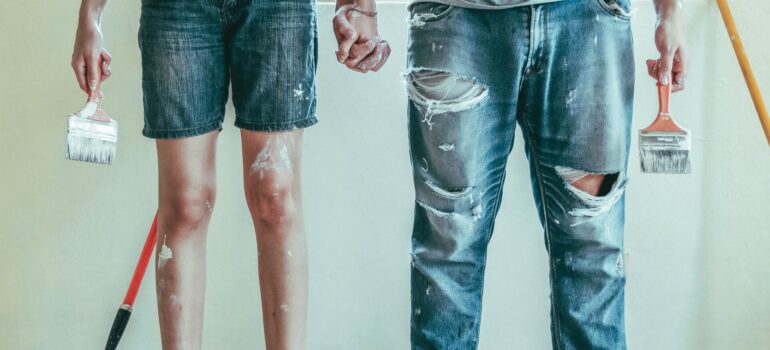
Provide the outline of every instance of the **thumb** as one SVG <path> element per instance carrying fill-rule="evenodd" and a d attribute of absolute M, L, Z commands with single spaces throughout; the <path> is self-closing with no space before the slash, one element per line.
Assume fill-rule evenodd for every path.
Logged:
<path fill-rule="evenodd" d="M 668 85 L 671 81 L 671 73 L 673 65 L 674 51 L 669 50 L 661 53 L 658 66 L 658 80 L 661 85 Z"/>
<path fill-rule="evenodd" d="M 87 77 L 86 75 L 89 92 L 89 96 L 93 97 L 96 89 L 101 78 L 100 69 L 100 55 L 90 55 L 86 57 Z"/>

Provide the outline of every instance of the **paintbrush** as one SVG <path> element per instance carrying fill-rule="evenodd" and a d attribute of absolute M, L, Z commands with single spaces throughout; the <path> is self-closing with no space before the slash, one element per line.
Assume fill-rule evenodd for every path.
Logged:
<path fill-rule="evenodd" d="M 691 136 L 689 131 L 679 126 L 674 120 L 669 111 L 669 101 L 671 93 L 671 84 L 662 85 L 658 83 L 659 111 L 656 118 L 648 127 L 639 131 L 639 146 L 642 173 L 690 174 L 691 170 L 690 152 L 691 146 Z"/>
<path fill-rule="evenodd" d="M 111 164 L 115 156 L 117 140 L 118 123 L 107 116 L 100 106 L 101 101 L 100 84 L 89 95 L 88 101 L 81 111 L 68 116 L 67 137 L 65 152 L 67 159 L 104 164 Z"/>
<path fill-rule="evenodd" d="M 111 328 L 106 345 L 105 350 L 112 350 L 116 349 L 128 323 L 130 317 L 133 310 L 133 306 L 155 246 L 157 238 L 157 231 L 158 219 L 156 214 L 151 226 L 140 256 L 139 260 L 133 274 L 127 291 L 123 301 L 119 308 Z"/>

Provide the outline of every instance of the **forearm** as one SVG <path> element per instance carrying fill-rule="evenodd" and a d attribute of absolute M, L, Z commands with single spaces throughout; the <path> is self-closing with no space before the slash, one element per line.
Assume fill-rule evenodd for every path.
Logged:
<path fill-rule="evenodd" d="M 672 15 L 680 13 L 683 6 L 683 0 L 653 0 L 654 5 L 657 15 L 658 19 L 668 17 Z"/>
<path fill-rule="evenodd" d="M 82 0 L 80 9 L 79 14 L 79 24 L 91 24 L 100 25 L 103 12 L 105 7 L 108 0 Z"/>

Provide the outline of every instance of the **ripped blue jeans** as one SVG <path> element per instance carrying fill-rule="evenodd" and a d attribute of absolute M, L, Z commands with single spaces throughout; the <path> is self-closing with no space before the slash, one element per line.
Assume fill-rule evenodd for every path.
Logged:
<path fill-rule="evenodd" d="M 501 200 L 507 159 L 512 148 L 516 123 L 522 128 L 533 191 L 549 257 L 551 296 L 551 329 L 553 349 L 625 349 L 623 237 L 626 172 L 630 141 L 634 70 L 628 0 L 573 0 L 501 10 L 475 10 L 434 3 L 418 3 L 411 7 L 408 55 L 409 135 L 416 194 L 415 217 L 412 240 L 412 301 L 411 332 L 412 350 L 475 350 L 478 342 L 486 253 Z M 602 185 L 590 194 L 580 180 L 597 177 Z"/>

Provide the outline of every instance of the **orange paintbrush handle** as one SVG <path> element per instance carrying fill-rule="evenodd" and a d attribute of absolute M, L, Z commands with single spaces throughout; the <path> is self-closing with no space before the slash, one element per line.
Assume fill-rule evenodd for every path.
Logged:
<path fill-rule="evenodd" d="M 747 85 L 769 145 L 770 145 L 770 118 L 766 107 L 760 92 L 759 87 L 752 71 L 749 60 L 744 48 L 728 4 L 726 0 L 717 0 L 717 3 L 728 32 L 733 47 L 738 60 Z"/>
<path fill-rule="evenodd" d="M 658 83 L 657 86 L 658 86 L 659 108 L 659 114 L 670 114 L 670 102 L 671 88 L 670 84 L 664 85 Z"/>

